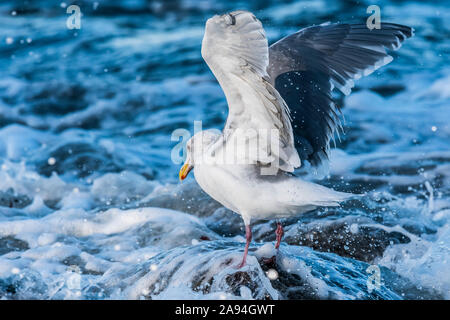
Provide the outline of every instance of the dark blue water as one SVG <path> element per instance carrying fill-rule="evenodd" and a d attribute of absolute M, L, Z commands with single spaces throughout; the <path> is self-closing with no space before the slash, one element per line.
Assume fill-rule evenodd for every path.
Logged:
<path fill-rule="evenodd" d="M 248 266 L 240 273 L 231 266 L 239 260 L 244 241 L 241 218 L 223 208 L 198 189 L 192 178 L 181 185 L 176 180 L 180 164 L 172 162 L 171 151 L 178 142 L 170 139 L 174 129 L 194 130 L 194 121 L 202 121 L 203 128 L 222 128 L 227 115 L 227 105 L 222 91 L 200 55 L 204 23 L 212 15 L 238 9 L 250 10 L 262 21 L 271 43 L 305 26 L 327 22 L 361 22 L 366 20 L 369 1 L 94 1 L 75 1 L 82 11 L 81 30 L 66 27 L 68 1 L 2 1 L 0 11 L 0 297 L 9 299 L 32 298 L 76 299 L 133 298 L 314 298 L 355 299 L 450 298 L 450 277 L 448 271 L 450 255 L 450 73 L 449 60 L 450 12 L 447 1 L 380 1 L 381 20 L 413 26 L 417 35 L 392 54 L 395 61 L 359 82 L 350 97 L 338 97 L 345 117 L 345 134 L 332 152 L 330 176 L 320 182 L 343 191 L 368 192 L 364 200 L 351 202 L 338 209 L 322 209 L 286 221 L 286 241 L 276 265 L 264 264 L 262 257 L 269 255 L 274 239 L 274 224 L 268 221 L 255 224 L 255 240 Z M 381 285 L 371 291 L 367 283 L 372 273 L 370 264 L 380 269 Z M 269 269 L 277 270 L 276 280 L 266 276 Z"/>

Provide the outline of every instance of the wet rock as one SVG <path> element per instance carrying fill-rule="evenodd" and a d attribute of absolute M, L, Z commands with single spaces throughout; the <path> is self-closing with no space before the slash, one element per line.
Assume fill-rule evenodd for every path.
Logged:
<path fill-rule="evenodd" d="M 15 193 L 12 189 L 8 189 L 7 191 L 0 191 L 0 206 L 4 206 L 5 207 L 22 209 L 32 203 L 32 199 L 25 195 L 20 195 Z"/>
<path fill-rule="evenodd" d="M 50 153 L 48 158 L 42 159 L 38 165 L 38 169 L 39 173 L 48 177 L 54 172 L 60 175 L 67 173 L 73 174 L 80 178 L 86 177 L 95 172 L 116 172 L 120 171 L 120 167 L 116 164 L 107 151 L 100 147 L 83 142 L 74 142 L 58 146 L 52 151 Z M 55 160 L 49 163 L 49 159 Z"/>
<path fill-rule="evenodd" d="M 0 238 L 0 256 L 9 252 L 14 251 L 24 251 L 28 249 L 29 249 L 28 243 L 22 240 L 14 238 L 15 237 L 9 236 L 5 236 L 7 237 Z"/>
<path fill-rule="evenodd" d="M 332 254 L 318 252 L 306 247 L 295 247 L 283 245 L 273 264 L 266 265 L 260 255 L 259 259 L 262 269 L 267 272 L 272 267 L 278 272 L 278 277 L 271 281 L 273 287 L 279 291 L 282 299 L 392 299 L 438 299 L 439 295 L 431 290 L 417 287 L 411 282 L 385 267 L 373 266 L 379 270 L 380 284 L 369 288 L 368 281 L 373 285 L 372 279 L 373 273 L 368 269 L 370 265 L 366 263 Z"/>
<path fill-rule="evenodd" d="M 366 271 L 369 265 L 363 262 L 328 253 L 317 252 L 309 248 L 283 245 L 274 265 L 268 266 L 262 262 L 265 250 L 261 245 L 252 246 L 246 266 L 240 269 L 236 268 L 242 256 L 242 244 L 226 241 L 211 241 L 188 247 L 179 247 L 160 253 L 144 263 L 132 266 L 120 272 L 107 272 L 97 284 L 107 294 L 115 287 L 123 288 L 126 298 L 166 299 L 193 298 L 201 296 L 204 298 L 239 297 L 245 292 L 255 299 L 401 299 L 405 297 L 402 293 L 408 291 L 408 298 L 430 298 L 431 294 L 425 290 L 416 289 L 415 293 L 409 290 L 411 283 L 385 268 L 380 268 L 381 286 L 369 289 L 367 284 L 370 274 Z M 270 268 L 276 268 L 277 278 L 270 280 L 265 273 Z"/>
<path fill-rule="evenodd" d="M 375 258 L 380 257 L 388 246 L 401 243 L 408 243 L 410 240 L 407 236 L 399 232 L 387 232 L 380 227 L 370 226 L 361 226 L 354 222 L 338 220 L 331 223 L 313 223 L 309 225 L 295 225 L 287 228 L 284 241 L 291 245 L 307 246 L 317 251 L 334 253 L 344 257 L 348 257 L 366 262 L 372 262 Z"/>
<path fill-rule="evenodd" d="M 387 85 L 379 85 L 371 88 L 371 90 L 379 94 L 384 97 L 389 97 L 394 95 L 405 90 L 407 88 L 402 84 L 389 84 Z"/>
<path fill-rule="evenodd" d="M 15 299 L 27 300 L 42 299 L 49 298 L 48 293 L 48 287 L 41 277 L 38 272 L 34 271 L 27 270 L 26 272 L 8 277 L 9 278 L 0 279 L 0 297 L 4 297 L 8 299 L 17 300 Z"/>
<path fill-rule="evenodd" d="M 250 264 L 241 270 L 236 268 L 241 257 L 240 253 L 233 242 L 218 241 L 202 242 L 198 246 L 184 247 L 179 247 L 163 252 L 138 266 L 134 266 L 123 273 L 114 285 L 125 288 L 125 295 L 133 299 L 143 297 L 149 299 L 174 299 L 201 296 L 219 299 L 220 295 L 227 296 L 239 296 L 241 287 L 244 286 L 250 289 L 252 297 L 256 299 L 278 299 L 278 293 L 271 287 L 270 283 L 254 257 L 249 258 Z M 105 274 L 100 285 L 108 292 L 110 274 Z"/>

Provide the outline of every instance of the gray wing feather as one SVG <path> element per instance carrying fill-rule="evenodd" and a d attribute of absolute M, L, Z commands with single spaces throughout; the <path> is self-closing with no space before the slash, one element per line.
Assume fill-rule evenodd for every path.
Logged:
<path fill-rule="evenodd" d="M 335 87 L 347 95 L 354 85 L 353 80 L 369 74 L 384 65 L 392 61 L 392 57 L 386 53 L 385 49 L 397 50 L 402 42 L 413 35 L 413 29 L 409 27 L 390 23 L 381 23 L 381 29 L 369 30 L 365 24 L 332 24 L 309 27 L 301 30 L 282 39 L 270 46 L 269 51 L 269 65 L 267 69 L 271 82 L 279 92 L 290 108 L 292 117 L 295 145 L 302 161 L 307 160 L 314 166 L 319 166 L 327 158 L 330 140 L 340 125 L 339 108 L 334 103 L 331 93 Z"/>

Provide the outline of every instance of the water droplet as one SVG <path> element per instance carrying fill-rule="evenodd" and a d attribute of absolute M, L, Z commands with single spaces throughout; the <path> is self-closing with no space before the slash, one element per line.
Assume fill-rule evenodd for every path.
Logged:
<path fill-rule="evenodd" d="M 266 273 L 267 277 L 271 280 L 275 280 L 278 279 L 278 272 L 274 269 L 269 269 Z"/>

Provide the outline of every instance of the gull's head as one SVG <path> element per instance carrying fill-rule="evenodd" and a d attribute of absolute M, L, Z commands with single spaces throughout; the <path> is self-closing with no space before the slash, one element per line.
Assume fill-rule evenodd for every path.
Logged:
<path fill-rule="evenodd" d="M 201 163 L 205 153 L 210 146 L 216 141 L 220 134 L 215 130 L 205 130 L 197 133 L 188 140 L 186 144 L 186 159 L 184 163 L 179 172 L 179 178 L 181 181 L 185 179 L 189 173 L 195 166 L 195 164 Z"/>
<path fill-rule="evenodd" d="M 260 66 L 258 60 L 264 60 L 264 56 L 268 56 L 268 44 L 262 24 L 251 12 L 245 11 L 235 11 L 221 15 L 216 15 L 206 21 L 205 32 L 202 44 L 202 56 L 209 65 L 214 64 L 214 59 L 234 58 L 243 59 L 252 64 L 256 64 L 255 68 L 263 68 L 265 73 L 265 66 Z"/>

